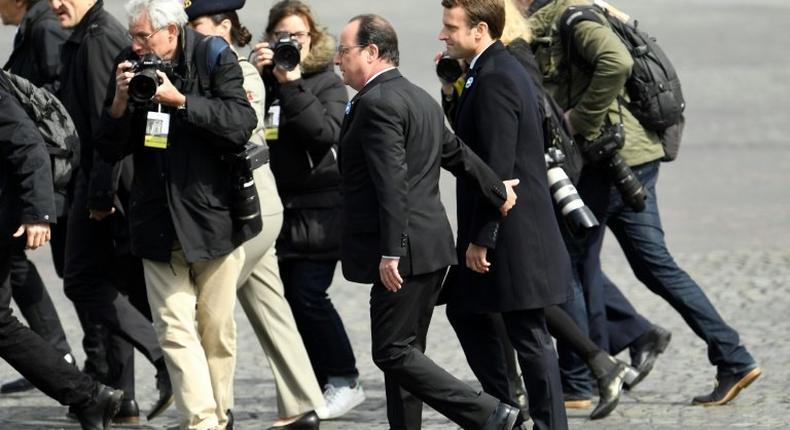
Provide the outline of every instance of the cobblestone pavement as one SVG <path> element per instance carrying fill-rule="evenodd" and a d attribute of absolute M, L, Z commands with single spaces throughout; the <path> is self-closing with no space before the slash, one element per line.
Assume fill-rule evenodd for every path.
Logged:
<path fill-rule="evenodd" d="M 669 305 L 635 281 L 615 244 L 608 242 L 603 252 L 606 271 L 646 317 L 674 332 L 671 344 L 649 377 L 632 392 L 624 395 L 620 405 L 608 419 L 592 422 L 585 418 L 589 411 L 568 411 L 571 429 L 718 429 L 729 428 L 790 429 L 790 396 L 786 388 L 790 378 L 790 340 L 787 317 L 790 300 L 790 195 L 786 188 L 790 166 L 790 125 L 787 121 L 787 102 L 790 98 L 790 58 L 779 34 L 790 18 L 790 2 L 779 0 L 667 0 L 621 0 L 617 3 L 640 18 L 649 31 L 658 37 L 680 72 L 688 105 L 686 134 L 679 161 L 661 166 L 660 203 L 669 245 L 680 265 L 698 281 L 727 322 L 740 332 L 742 340 L 762 366 L 765 374 L 728 406 L 712 408 L 689 407 L 691 397 L 712 390 L 715 370 L 707 361 L 704 343 L 695 336 Z M 379 12 L 392 20 L 401 37 L 403 73 L 428 90 L 437 90 L 429 60 L 442 46 L 435 41 L 442 13 L 438 1 L 406 0 L 391 3 L 380 0 L 345 0 L 341 2 L 312 0 L 315 10 L 334 34 L 350 16 L 365 11 Z M 330 292 L 345 322 L 355 350 L 368 400 L 340 420 L 321 423 L 324 430 L 387 429 L 382 376 L 372 363 L 369 352 L 368 287 L 344 282 L 339 275 Z M 240 429 L 263 429 L 276 418 L 273 379 L 252 330 L 238 309 L 239 343 L 235 411 Z M 65 417 L 66 409 L 37 391 L 18 395 L 0 395 L 0 430 L 79 428 Z M 444 315 L 444 308 L 437 308 L 429 336 L 428 355 L 457 376 L 476 384 Z M 84 360 L 80 346 L 81 332 L 72 304 L 64 297 L 45 250 L 31 254 L 46 280 L 79 362 Z M 142 356 L 137 355 L 137 399 L 143 408 L 151 406 L 155 394 L 153 370 Z M 271 1 L 248 1 L 241 18 L 259 35 Z M 426 408 L 423 428 L 432 430 L 458 428 Z M 128 428 L 159 429 L 175 424 L 176 414 L 172 409 L 152 423 Z M 0 26 L 0 59 L 9 53 L 14 30 Z M 450 216 L 454 218 L 452 181 L 444 180 L 442 189 Z M 15 371 L 0 360 L 0 382 L 18 377 Z M 107 8 L 121 18 L 122 0 L 106 0 Z"/>
<path fill-rule="evenodd" d="M 625 291 L 644 315 L 673 332 L 673 340 L 649 377 L 632 392 L 626 394 L 612 416 L 604 420 L 592 422 L 586 419 L 588 411 L 568 411 L 571 429 L 704 429 L 737 428 L 790 429 L 790 396 L 785 389 L 790 376 L 788 368 L 790 352 L 785 315 L 789 303 L 786 285 L 790 285 L 790 252 L 753 252 L 717 252 L 676 256 L 678 261 L 704 288 L 725 319 L 739 331 L 743 341 L 760 362 L 765 374 L 728 406 L 713 408 L 689 407 L 690 398 L 712 388 L 714 368 L 708 364 L 704 345 L 666 303 L 637 283 L 615 254 L 608 261 L 607 272 Z M 370 359 L 367 311 L 367 287 L 338 280 L 337 284 L 330 290 L 344 320 L 353 343 L 367 397 L 363 404 L 340 420 L 323 423 L 321 428 L 331 430 L 366 429 L 386 429 L 383 378 Z M 239 310 L 239 359 L 236 378 L 236 413 L 240 429 L 260 429 L 275 419 L 275 395 L 272 377 L 255 337 L 243 314 Z M 65 418 L 66 409 L 35 390 L 26 394 L 0 396 L 0 429 L 78 428 Z M 452 373 L 476 385 L 474 379 L 466 364 L 455 336 L 445 318 L 443 308 L 437 308 L 430 333 L 428 354 Z M 153 371 L 142 356 L 137 355 L 138 400 L 144 408 L 150 405 L 155 393 Z M 73 347 L 78 347 L 80 332 L 72 308 L 60 291 L 52 290 Z M 426 407 L 424 429 L 453 429 L 457 427 Z M 141 425 L 136 428 L 159 429 L 175 423 L 176 412 L 172 409 L 151 424 Z M 4 362 L 0 367 L 0 380 L 6 381 L 17 375 Z M 77 354 L 81 362 L 83 357 L 78 349 Z"/>

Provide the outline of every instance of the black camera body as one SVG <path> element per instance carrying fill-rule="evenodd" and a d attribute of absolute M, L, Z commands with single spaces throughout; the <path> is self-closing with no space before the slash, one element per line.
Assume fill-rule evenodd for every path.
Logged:
<path fill-rule="evenodd" d="M 450 57 L 448 53 L 444 52 L 436 65 L 436 72 L 438 77 L 444 82 L 448 84 L 451 84 L 459 79 L 463 75 L 464 71 L 457 59 Z"/>
<path fill-rule="evenodd" d="M 623 124 L 618 123 L 604 126 L 601 135 L 596 139 L 585 142 L 582 146 L 583 153 L 588 162 L 602 166 L 606 169 L 625 202 L 636 212 L 641 212 L 645 207 L 646 192 L 643 186 L 631 169 L 622 158 L 617 151 L 625 145 L 625 133 Z"/>
<path fill-rule="evenodd" d="M 130 71 L 136 74 L 129 83 L 129 97 L 132 102 L 138 104 L 146 104 L 153 98 L 160 83 L 160 80 L 156 73 L 158 71 L 168 73 L 172 71 L 170 63 L 163 60 L 155 54 L 149 53 L 136 60 L 131 60 L 131 66 Z"/>
<path fill-rule="evenodd" d="M 597 219 L 590 209 L 585 205 L 572 182 L 562 167 L 565 160 L 565 156 L 561 149 L 554 147 L 549 147 L 544 154 L 547 170 L 549 190 L 557 208 L 563 216 L 567 226 L 573 235 L 577 237 L 584 237 L 588 230 L 599 226 Z"/>
<path fill-rule="evenodd" d="M 272 47 L 274 64 L 287 71 L 290 71 L 294 69 L 300 64 L 301 58 L 301 45 L 296 38 L 291 36 L 290 33 L 284 32 L 276 34 L 276 39 Z"/>
<path fill-rule="evenodd" d="M 267 145 L 258 145 L 249 141 L 240 152 L 228 153 L 223 156 L 223 160 L 230 165 L 233 178 L 233 194 L 230 208 L 231 216 L 235 223 L 242 225 L 250 223 L 260 223 L 260 204 L 252 172 L 269 161 L 269 153 Z"/>

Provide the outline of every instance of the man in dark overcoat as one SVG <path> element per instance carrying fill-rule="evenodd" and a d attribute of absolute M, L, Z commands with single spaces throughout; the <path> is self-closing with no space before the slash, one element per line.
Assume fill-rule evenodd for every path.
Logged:
<path fill-rule="evenodd" d="M 491 341 L 499 342 L 494 333 L 493 315 L 501 313 L 510 340 L 517 353 L 528 394 L 530 414 L 538 429 L 567 429 L 556 353 L 545 324 L 544 307 L 565 302 L 568 292 L 569 258 L 563 244 L 549 195 L 543 149 L 543 142 L 535 90 L 525 70 L 498 40 L 504 26 L 504 4 L 502 0 L 443 0 L 443 27 L 439 36 L 453 57 L 464 59 L 470 67 L 456 114 L 456 133 L 501 177 L 517 177 L 523 188 L 523 200 L 504 218 L 484 203 L 468 181 L 462 178 L 457 183 L 458 225 L 457 253 L 461 262 L 456 282 L 449 296 L 448 311 L 465 315 L 468 323 L 456 330 L 472 367 L 492 365 L 485 360 Z"/>

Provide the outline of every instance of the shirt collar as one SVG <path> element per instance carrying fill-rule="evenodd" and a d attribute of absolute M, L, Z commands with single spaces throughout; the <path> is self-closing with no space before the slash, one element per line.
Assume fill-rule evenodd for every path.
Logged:
<path fill-rule="evenodd" d="M 394 66 L 387 68 L 380 71 L 372 76 L 367 80 L 363 86 L 363 88 L 366 86 L 376 78 L 382 74 L 391 70 L 396 69 L 396 68 L 397 67 Z"/>
<path fill-rule="evenodd" d="M 475 56 L 473 58 L 470 64 L 469 69 L 473 69 L 476 63 L 480 56 L 496 42 L 496 40 L 492 40 L 491 43 Z"/>

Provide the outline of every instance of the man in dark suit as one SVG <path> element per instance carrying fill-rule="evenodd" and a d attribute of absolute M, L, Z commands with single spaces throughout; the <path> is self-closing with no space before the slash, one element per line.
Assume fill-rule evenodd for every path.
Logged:
<path fill-rule="evenodd" d="M 426 92 L 407 81 L 397 69 L 398 61 L 397 36 L 389 23 L 377 15 L 362 15 L 354 18 L 344 27 L 335 59 L 347 84 L 359 92 L 348 105 L 340 139 L 340 163 L 343 197 L 341 256 L 345 278 L 355 282 L 372 283 L 370 306 L 373 361 L 385 372 L 388 420 L 392 429 L 420 429 L 422 400 L 466 429 L 511 429 L 518 411 L 485 393 L 479 392 L 446 372 L 423 354 L 428 326 L 446 268 L 455 262 L 452 233 L 439 193 L 439 165 L 455 173 L 477 178 L 473 193 L 480 194 L 495 208 L 504 213 L 512 204 L 500 179 L 444 127 L 441 108 Z"/>
<path fill-rule="evenodd" d="M 448 297 L 448 312 L 463 315 L 466 322 L 461 329 L 453 324 L 476 375 L 485 375 L 490 359 L 491 344 L 500 342 L 495 333 L 494 317 L 500 313 L 509 338 L 517 353 L 529 399 L 529 411 L 537 429 L 567 429 L 567 420 L 563 405 L 557 357 L 545 324 L 544 307 L 565 302 L 568 292 L 570 265 L 554 213 L 548 188 L 538 107 L 535 90 L 525 70 L 498 40 L 504 27 L 505 13 L 503 0 L 443 0 L 443 27 L 439 35 L 451 56 L 463 59 L 470 65 L 454 122 L 458 136 L 501 177 L 518 177 L 522 182 L 526 203 L 514 209 L 503 219 L 474 193 L 472 185 L 464 179 L 457 181 L 458 223 L 457 251 L 461 262 L 457 278 Z"/>

